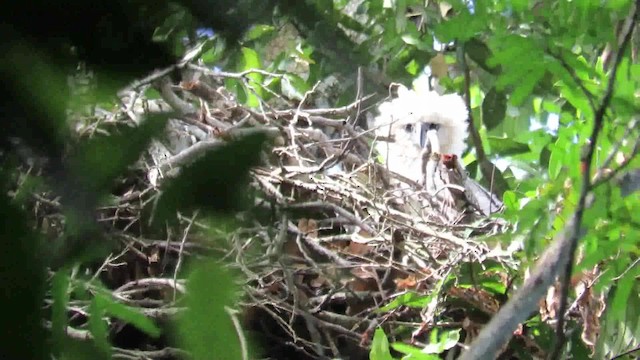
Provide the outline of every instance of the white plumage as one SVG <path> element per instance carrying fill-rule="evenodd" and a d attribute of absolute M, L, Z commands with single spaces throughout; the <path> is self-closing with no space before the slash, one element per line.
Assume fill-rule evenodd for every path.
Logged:
<path fill-rule="evenodd" d="M 430 196 L 441 200 L 439 208 L 449 220 L 453 221 L 459 217 L 469 205 L 483 215 L 489 215 L 502 209 L 502 203 L 496 196 L 468 177 L 460 161 L 466 145 L 468 112 L 464 100 L 458 94 L 442 95 L 429 91 L 425 92 L 410 90 L 402 86 L 398 90 L 398 97 L 379 106 L 379 115 L 373 120 L 378 136 L 393 138 L 391 141 L 377 141 L 376 148 L 391 171 L 424 185 Z"/>
<path fill-rule="evenodd" d="M 378 141 L 376 147 L 390 170 L 418 182 L 422 176 L 421 163 L 422 151 L 420 139 L 419 123 L 434 124 L 439 126 L 437 133 L 441 154 L 454 154 L 460 159 L 465 148 L 465 142 L 467 135 L 467 121 L 468 113 L 463 99 L 458 94 L 440 95 L 435 92 L 421 92 L 408 89 L 400 85 L 397 98 L 383 103 L 379 107 L 379 114 L 374 120 L 374 126 L 378 136 L 395 138 L 393 142 Z"/>

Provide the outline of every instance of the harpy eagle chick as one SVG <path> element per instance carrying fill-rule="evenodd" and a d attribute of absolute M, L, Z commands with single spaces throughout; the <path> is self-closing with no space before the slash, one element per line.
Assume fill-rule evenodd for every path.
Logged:
<path fill-rule="evenodd" d="M 373 120 L 377 135 L 383 137 L 394 137 L 394 142 L 377 142 L 377 149 L 386 161 L 389 169 L 414 181 L 420 181 L 422 177 L 422 172 L 419 165 L 422 158 L 422 152 L 425 133 L 425 125 L 430 124 L 438 126 L 437 135 L 440 145 L 440 153 L 456 155 L 460 159 L 465 148 L 465 140 L 467 136 L 467 110 L 463 99 L 456 94 L 440 95 L 434 92 L 418 93 L 401 85 L 398 89 L 398 97 L 379 106 L 379 115 Z"/>
<path fill-rule="evenodd" d="M 465 147 L 465 142 L 467 135 L 467 110 L 463 99 L 456 94 L 440 95 L 435 92 L 417 92 L 400 85 L 398 92 L 398 97 L 379 106 L 379 114 L 374 121 L 377 136 L 392 137 L 392 142 L 377 142 L 376 148 L 384 159 L 389 170 L 425 185 L 426 190 L 433 195 L 439 194 L 440 198 L 452 203 L 461 198 L 485 215 L 499 211 L 502 205 L 498 198 L 485 189 L 472 179 L 468 178 L 460 160 Z"/>

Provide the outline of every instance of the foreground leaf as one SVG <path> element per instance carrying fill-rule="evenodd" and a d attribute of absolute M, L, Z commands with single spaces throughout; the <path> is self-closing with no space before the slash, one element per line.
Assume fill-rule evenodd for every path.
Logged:
<path fill-rule="evenodd" d="M 198 264 L 188 279 L 186 301 L 187 309 L 179 322 L 179 329 L 180 341 L 191 354 L 193 359 L 197 360 L 216 359 L 224 360 L 225 359 L 234 360 L 242 358 L 239 342 L 231 319 L 225 310 L 225 306 L 230 306 L 234 304 L 236 289 L 232 277 L 218 264 L 211 262 Z"/>
<path fill-rule="evenodd" d="M 158 202 L 154 219 L 155 224 L 162 224 L 166 221 L 175 217 L 175 210 L 189 210 L 198 208 L 218 213 L 226 213 L 242 208 L 245 203 L 246 188 L 249 177 L 249 170 L 259 162 L 259 155 L 266 137 L 262 134 L 255 134 L 222 145 L 190 164 L 183 167 L 177 178 L 167 184 Z"/>

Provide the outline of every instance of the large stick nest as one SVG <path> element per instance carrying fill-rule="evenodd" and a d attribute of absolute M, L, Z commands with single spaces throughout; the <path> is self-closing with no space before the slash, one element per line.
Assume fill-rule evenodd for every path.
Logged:
<path fill-rule="evenodd" d="M 446 221 L 434 210 L 422 207 L 424 193 L 419 185 L 393 174 L 376 161 L 374 132 L 356 126 L 372 106 L 370 97 L 356 98 L 351 105 L 330 109 L 309 108 L 304 101 L 297 105 L 281 99 L 256 110 L 241 106 L 224 88 L 216 86 L 221 78 L 230 77 L 247 82 L 247 73 L 226 74 L 193 67 L 200 79 L 176 84 L 161 74 L 136 83 L 119 94 L 122 105 L 115 113 L 98 109 L 94 117 L 84 117 L 77 127 L 78 136 L 87 137 L 116 132 L 120 126 L 136 126 L 148 113 L 174 112 L 180 115 L 169 121 L 164 139 L 155 140 L 147 153 L 114 190 L 115 204 L 98 209 L 98 218 L 121 245 L 121 250 L 88 268 L 108 286 L 117 300 L 137 307 L 163 325 L 182 311 L 180 299 L 184 289 L 184 265 L 195 257 L 215 255 L 225 260 L 225 265 L 245 273 L 243 302 L 239 305 L 244 326 L 270 359 L 319 359 L 332 358 L 367 359 L 374 330 L 382 326 L 390 340 L 420 345 L 429 343 L 431 329 L 466 329 L 460 343 L 469 341 L 478 321 L 485 321 L 500 305 L 495 295 L 480 287 L 457 286 L 448 275 L 460 273 L 467 263 L 466 275 L 478 276 L 487 262 L 513 266 L 509 253 L 492 251 L 483 241 L 488 236 L 505 231 L 501 221 L 484 217 L 471 224 Z M 255 190 L 254 209 L 234 216 L 241 226 L 230 232 L 211 226 L 202 213 L 178 214 L 180 225 L 161 234 L 148 230 L 143 211 L 178 169 L 220 143 L 257 131 L 268 133 L 272 145 L 264 153 L 262 165 L 251 171 L 251 187 Z M 128 325 L 114 323 L 110 331 L 117 358 L 182 358 L 185 353 L 170 346 L 166 339 L 151 340 Z M 64 222 L 58 201 L 41 194 L 35 197 L 33 209 L 43 230 L 55 236 Z M 91 336 L 86 330 L 86 304 L 78 300 L 69 336 L 86 339 Z M 163 99 L 147 99 L 144 94 L 153 85 Z M 508 288 L 507 275 L 495 275 Z M 267 216 L 253 216 L 256 209 L 263 210 Z"/>

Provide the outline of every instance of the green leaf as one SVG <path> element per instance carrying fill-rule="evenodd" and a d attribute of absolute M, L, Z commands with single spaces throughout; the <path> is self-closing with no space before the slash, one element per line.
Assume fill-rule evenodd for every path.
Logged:
<path fill-rule="evenodd" d="M 440 356 L 429 354 L 424 353 L 421 349 L 415 346 L 399 342 L 391 343 L 391 347 L 395 350 L 402 353 L 407 355 L 401 359 L 406 360 L 439 360 Z"/>
<path fill-rule="evenodd" d="M 507 98 L 505 94 L 493 87 L 485 96 L 482 106 L 482 117 L 484 125 L 490 130 L 494 128 L 503 121 L 506 113 L 507 105 Z"/>
<path fill-rule="evenodd" d="M 100 294 L 96 294 L 96 295 L 105 313 L 122 320 L 138 328 L 150 336 L 155 338 L 159 337 L 161 333 L 159 328 L 154 323 L 154 322 L 136 309 L 117 302 L 109 296 L 107 296 Z"/>
<path fill-rule="evenodd" d="M 542 105 L 543 99 L 539 97 L 537 97 L 532 100 L 532 102 L 533 108 L 535 113 L 539 115 L 542 109 Z"/>
<path fill-rule="evenodd" d="M 432 295 L 422 295 L 412 292 L 407 292 L 400 295 L 386 305 L 376 310 L 376 312 L 386 312 L 397 308 L 401 306 L 406 306 L 416 308 L 422 308 L 428 304 L 432 300 Z"/>
<path fill-rule="evenodd" d="M 85 195 L 95 198 L 110 188 L 115 178 L 121 175 L 132 164 L 139 159 L 142 152 L 146 150 L 152 138 L 157 136 L 164 130 L 168 115 L 161 116 L 149 116 L 138 127 L 122 129 L 119 134 L 108 136 L 98 136 L 82 144 L 75 150 L 70 162 L 73 178 L 77 180 L 80 184 L 74 184 L 77 192 L 81 192 Z"/>
<path fill-rule="evenodd" d="M 412 34 L 406 33 L 401 36 L 401 39 L 407 44 L 416 46 L 420 41 L 419 36 L 416 36 L 416 34 Z"/>
<path fill-rule="evenodd" d="M 560 90 L 561 95 L 574 107 L 579 111 L 579 115 L 581 115 L 588 119 L 593 118 L 594 114 L 590 104 L 588 100 L 585 96 L 576 86 L 565 84 L 561 82 L 556 85 Z"/>
<path fill-rule="evenodd" d="M 258 24 L 253 26 L 245 33 L 243 41 L 249 41 L 256 40 L 269 35 L 275 31 L 275 27 L 271 25 Z"/>
<path fill-rule="evenodd" d="M 520 79 L 522 80 L 515 84 L 515 89 L 512 93 L 510 99 L 513 104 L 517 106 L 521 104 L 532 92 L 534 88 L 543 77 L 545 74 L 545 69 L 541 67 L 535 67 L 531 68 L 526 75 Z"/>
<path fill-rule="evenodd" d="M 471 39 L 486 27 L 486 20 L 474 15 L 465 10 L 458 13 L 456 15 L 441 22 L 435 27 L 434 31 L 438 40 L 444 43 L 456 40 L 458 41 L 465 42 Z"/>
<path fill-rule="evenodd" d="M 483 279 L 481 283 L 483 289 L 484 289 L 494 294 L 505 294 L 506 288 L 505 284 L 499 280 L 487 279 Z"/>
<path fill-rule="evenodd" d="M 302 60 L 310 64 L 314 64 L 316 63 L 311 56 L 313 53 L 313 47 L 311 46 L 303 46 L 302 43 L 298 43 L 300 44 L 296 45 L 294 56 L 298 59 Z"/>
<path fill-rule="evenodd" d="M 293 89 L 295 93 L 296 98 L 303 99 L 306 92 L 310 90 L 311 88 L 305 80 L 299 76 L 295 74 L 285 74 L 282 80 L 281 84 L 281 88 L 286 87 Z"/>
<path fill-rule="evenodd" d="M 438 331 L 438 329 L 433 329 L 431 335 L 432 333 L 432 340 L 436 340 L 426 345 L 422 350 L 422 352 L 430 354 L 439 354 L 446 350 L 450 349 L 457 345 L 460 338 L 460 329 L 450 330 Z"/>
<path fill-rule="evenodd" d="M 510 210 L 518 210 L 519 206 L 517 197 L 514 191 L 508 190 L 503 193 L 503 202 L 506 208 Z"/>
<path fill-rule="evenodd" d="M 5 359 L 49 359 L 49 343 L 45 338 L 45 331 L 42 325 L 44 300 L 46 281 L 45 277 L 46 271 L 41 254 L 46 254 L 46 249 L 41 248 L 41 245 L 49 246 L 46 242 L 40 240 L 31 230 L 32 225 L 28 224 L 26 214 L 19 210 L 7 197 L 8 189 L 5 183 L 10 175 L 6 173 L 4 167 L 0 167 L 0 188 L 2 192 L 0 196 L 0 238 L 3 242 L 3 248 L 0 257 L 1 270 L 0 283 L 2 290 L 0 297 L 0 307 L 5 310 L 4 326 L 0 329 L 0 335 L 3 340 L 2 354 Z"/>
<path fill-rule="evenodd" d="M 511 155 L 515 155 L 519 154 L 528 153 L 530 149 L 528 144 L 523 143 L 513 140 L 510 138 L 501 138 L 491 136 L 487 137 L 490 148 L 491 146 L 492 153 L 496 153 L 504 156 Z"/>
<path fill-rule="evenodd" d="M 397 34 L 402 33 L 406 30 L 407 21 L 406 12 L 407 8 L 406 4 L 406 0 L 395 0 L 395 9 L 396 13 L 395 20 L 395 30 Z"/>
<path fill-rule="evenodd" d="M 158 27 L 155 29 L 152 37 L 153 41 L 162 42 L 167 41 L 171 36 L 176 34 L 180 29 L 184 28 L 186 21 L 187 14 L 185 10 L 179 9 L 168 16 L 164 21 L 163 25 Z"/>
<path fill-rule="evenodd" d="M 205 65 L 212 66 L 216 65 L 224 55 L 225 45 L 224 40 L 218 37 L 214 37 L 213 39 L 207 40 L 210 45 L 202 54 L 200 58 Z"/>
<path fill-rule="evenodd" d="M 405 68 L 409 74 L 413 75 L 414 76 L 417 74 L 420 69 L 420 65 L 414 60 L 416 59 L 412 59 L 406 66 Z"/>
<path fill-rule="evenodd" d="M 240 103 L 247 103 L 247 93 L 245 88 L 240 80 L 232 78 L 228 78 L 224 80 L 225 88 L 234 93 Z"/>
<path fill-rule="evenodd" d="M 567 152 L 566 148 L 569 144 L 567 142 L 564 138 L 560 137 L 556 142 L 553 147 L 549 160 L 549 164 L 548 171 L 550 178 L 553 180 L 557 179 L 564 165 Z"/>
<path fill-rule="evenodd" d="M 186 310 L 179 320 L 179 338 L 186 350 L 190 352 L 193 360 L 206 360 L 214 357 L 221 360 L 234 360 L 242 358 L 239 340 L 236 334 L 238 330 L 234 326 L 230 316 L 224 308 L 236 305 L 237 298 L 236 294 L 238 290 L 231 275 L 219 265 L 210 260 L 206 262 L 197 264 L 189 276 L 187 283 L 187 294 L 185 298 Z"/>
<path fill-rule="evenodd" d="M 337 14 L 339 18 L 339 24 L 343 26 L 348 29 L 358 32 L 365 32 L 366 28 L 359 22 L 347 15 L 341 12 Z"/>
<path fill-rule="evenodd" d="M 108 339 L 108 329 L 106 321 L 103 318 L 105 314 L 102 305 L 102 301 L 97 297 L 91 301 L 89 310 L 90 315 L 88 323 L 88 327 L 93 339 L 94 344 L 98 353 L 99 359 L 111 359 L 111 346 Z"/>
<path fill-rule="evenodd" d="M 480 106 L 483 99 L 482 92 L 478 84 L 472 84 L 470 88 L 470 105 L 472 109 L 474 109 Z"/>
<path fill-rule="evenodd" d="M 431 41 L 424 37 L 418 30 L 416 26 L 413 22 L 407 24 L 405 32 L 401 36 L 402 41 L 406 44 L 414 46 L 419 50 L 424 51 L 432 51 L 432 46 Z"/>
<path fill-rule="evenodd" d="M 161 225 L 167 221 L 175 219 L 176 210 L 186 211 L 198 208 L 220 214 L 238 210 L 248 204 L 246 187 L 249 179 L 249 171 L 252 167 L 257 165 L 260 159 L 260 152 L 266 139 L 266 135 L 262 133 L 257 133 L 224 143 L 216 144 L 214 148 L 192 163 L 182 167 L 178 176 L 164 184 L 162 193 L 156 207 L 156 212 L 154 216 L 154 224 Z"/>
<path fill-rule="evenodd" d="M 260 86 L 263 79 L 263 75 L 258 73 L 248 73 L 247 77 L 250 81 L 245 85 L 247 98 L 246 105 L 250 107 L 258 107 L 260 103 L 259 95 L 261 98 L 263 90 Z M 241 70 L 244 71 L 254 69 L 260 69 L 261 67 L 259 56 L 255 50 L 246 47 L 242 47 L 242 63 Z"/>
<path fill-rule="evenodd" d="M 616 284 L 615 296 L 614 294 L 612 305 L 609 310 L 612 313 L 611 316 L 620 319 L 624 318 L 624 314 L 627 308 L 626 304 L 627 304 L 628 299 L 632 294 L 632 290 L 634 286 L 637 281 L 635 278 L 640 271 L 640 268 L 636 267 L 633 271 L 630 271 L 623 276 Z M 633 296 L 637 296 L 637 293 L 633 295 Z"/>
<path fill-rule="evenodd" d="M 388 340 L 385 334 L 383 329 L 379 327 L 376 330 L 372 341 L 371 350 L 369 356 L 369 360 L 394 360 L 390 353 Z"/>
<path fill-rule="evenodd" d="M 64 349 L 61 347 L 64 345 L 66 336 L 66 328 L 68 323 L 67 316 L 67 306 L 69 298 L 69 272 L 63 269 L 56 272 L 53 276 L 51 290 L 53 302 L 51 320 L 52 318 L 52 336 L 56 354 L 61 354 Z"/>
<path fill-rule="evenodd" d="M 529 1 L 527 0 L 511 0 L 510 2 L 512 7 L 514 11 L 518 12 L 522 12 L 527 10 L 529 5 Z"/>
<path fill-rule="evenodd" d="M 596 349 L 596 354 L 591 358 L 600 359 L 610 359 L 617 355 L 630 350 L 639 343 L 640 335 L 640 292 L 640 288 L 636 279 L 630 288 L 628 296 L 621 296 L 622 301 L 617 301 L 618 294 L 617 287 L 612 291 L 608 299 L 604 316 L 601 320 L 601 330 Z M 615 284 L 617 281 L 610 278 L 615 274 L 602 273 L 604 278 L 599 281 L 604 282 L 608 285 Z M 627 278 L 633 278 L 633 274 L 627 274 Z M 620 308 L 613 307 L 620 304 Z M 631 280 L 625 279 L 624 281 L 628 282 Z M 625 267 L 618 267 L 619 270 Z M 607 279 L 607 275 L 612 275 Z M 627 288 L 626 283 L 623 287 Z"/>
<path fill-rule="evenodd" d="M 465 43 L 464 48 L 467 55 L 479 66 L 486 71 L 494 75 L 498 75 L 502 72 L 500 65 L 490 66 L 487 61 L 492 55 L 490 50 L 488 46 L 484 43 L 476 38 L 472 38 Z"/>
<path fill-rule="evenodd" d="M 108 359 L 105 357 L 100 357 L 101 351 L 95 344 L 96 343 L 90 341 L 76 340 L 68 337 L 62 345 L 63 351 L 58 359 L 63 360 L 81 360 Z"/>
<path fill-rule="evenodd" d="M 563 101 L 561 100 L 556 100 L 556 102 L 550 101 L 545 99 L 542 103 L 542 109 L 550 113 L 559 114 L 562 112 L 562 108 L 560 104 L 556 103 Z"/>

